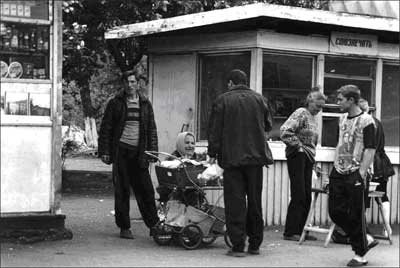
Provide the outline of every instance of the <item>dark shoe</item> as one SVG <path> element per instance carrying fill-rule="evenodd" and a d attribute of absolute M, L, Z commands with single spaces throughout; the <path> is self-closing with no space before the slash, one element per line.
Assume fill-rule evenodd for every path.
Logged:
<path fill-rule="evenodd" d="M 365 266 L 369 263 L 367 262 L 369 261 L 361 262 L 355 259 L 350 260 L 347 264 L 347 266 L 351 267 L 354 266 L 352 267 L 357 266 Z"/>
<path fill-rule="evenodd" d="M 260 251 L 259 248 L 251 248 L 249 247 L 247 251 L 249 253 L 247 254 L 256 255 L 260 255 Z"/>
<path fill-rule="evenodd" d="M 314 236 L 306 234 L 308 235 L 305 236 L 305 240 L 314 241 L 316 241 L 318 239 Z"/>
<path fill-rule="evenodd" d="M 226 254 L 226 255 L 234 257 L 244 257 L 247 255 L 242 251 L 234 251 L 230 249 Z"/>
<path fill-rule="evenodd" d="M 300 239 L 300 235 L 295 234 L 297 235 L 293 235 L 287 236 L 289 235 L 284 235 L 284 240 L 297 241 L 301 240 Z"/>
<path fill-rule="evenodd" d="M 134 239 L 133 235 L 130 229 L 121 229 L 120 233 L 120 237 L 126 239 Z"/>

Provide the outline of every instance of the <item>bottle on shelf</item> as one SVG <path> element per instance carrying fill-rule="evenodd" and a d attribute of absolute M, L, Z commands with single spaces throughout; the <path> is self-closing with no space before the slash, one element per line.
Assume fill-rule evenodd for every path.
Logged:
<path fill-rule="evenodd" d="M 6 34 L 6 26 L 2 21 L 0 24 L 0 49 L 3 49 L 4 47 L 4 37 Z"/>
<path fill-rule="evenodd" d="M 20 30 L 18 33 L 18 48 L 22 50 L 24 49 L 23 43 L 24 39 L 24 32 Z"/>
<path fill-rule="evenodd" d="M 39 29 L 38 28 L 37 35 L 37 50 L 41 51 L 45 48 L 44 47 L 43 32 Z"/>
<path fill-rule="evenodd" d="M 31 29 L 29 44 L 29 49 L 31 50 L 36 51 L 37 47 L 36 33 L 36 29 L 32 28 L 34 29 Z"/>
<path fill-rule="evenodd" d="M 11 45 L 11 43 L 12 31 L 10 26 L 6 26 L 5 35 L 3 37 L 3 49 L 8 50 L 10 49 Z"/>
<path fill-rule="evenodd" d="M 11 44 L 10 42 L 11 48 L 16 49 L 18 48 L 18 32 L 14 25 L 12 27 L 12 31 Z"/>
<path fill-rule="evenodd" d="M 23 48 L 26 50 L 30 49 L 29 48 L 29 35 L 28 31 L 26 31 L 24 32 L 23 43 Z"/>
<path fill-rule="evenodd" d="M 43 31 L 43 49 L 44 51 L 48 51 L 49 49 L 49 32 L 47 28 L 44 28 Z"/>

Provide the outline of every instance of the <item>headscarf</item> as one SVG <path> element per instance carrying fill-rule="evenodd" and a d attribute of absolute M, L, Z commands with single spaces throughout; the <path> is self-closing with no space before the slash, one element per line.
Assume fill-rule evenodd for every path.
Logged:
<path fill-rule="evenodd" d="M 185 137 L 189 135 L 193 137 L 193 138 L 195 142 L 195 137 L 193 133 L 191 132 L 182 132 L 178 134 L 176 142 L 176 149 L 181 156 L 185 156 Z"/>

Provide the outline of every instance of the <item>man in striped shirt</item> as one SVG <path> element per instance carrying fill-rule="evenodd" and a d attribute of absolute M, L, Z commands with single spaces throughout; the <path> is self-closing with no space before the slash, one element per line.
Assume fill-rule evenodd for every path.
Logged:
<path fill-rule="evenodd" d="M 107 164 L 113 163 L 113 179 L 115 195 L 115 214 L 116 224 L 120 229 L 120 238 L 133 239 L 129 215 L 130 205 L 130 188 L 132 188 L 141 214 L 145 224 L 150 230 L 151 235 L 154 227 L 159 220 L 155 203 L 154 194 L 154 190 L 148 168 L 148 162 L 152 160 L 145 155 L 144 151 L 158 151 L 158 144 L 157 133 L 152 106 L 150 102 L 139 90 L 139 86 L 136 77 L 133 73 L 124 73 L 125 89 L 109 101 L 101 125 L 99 139 L 99 154 L 103 162 Z"/>

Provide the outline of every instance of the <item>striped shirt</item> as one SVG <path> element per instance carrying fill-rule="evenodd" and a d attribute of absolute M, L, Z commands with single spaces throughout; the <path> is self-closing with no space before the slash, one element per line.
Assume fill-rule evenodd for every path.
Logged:
<path fill-rule="evenodd" d="M 139 98 L 135 98 L 137 99 L 129 100 L 127 102 L 127 116 L 125 122 L 125 124 L 122 135 L 121 134 L 120 142 L 133 146 L 137 147 L 139 143 L 139 129 L 140 111 Z"/>

